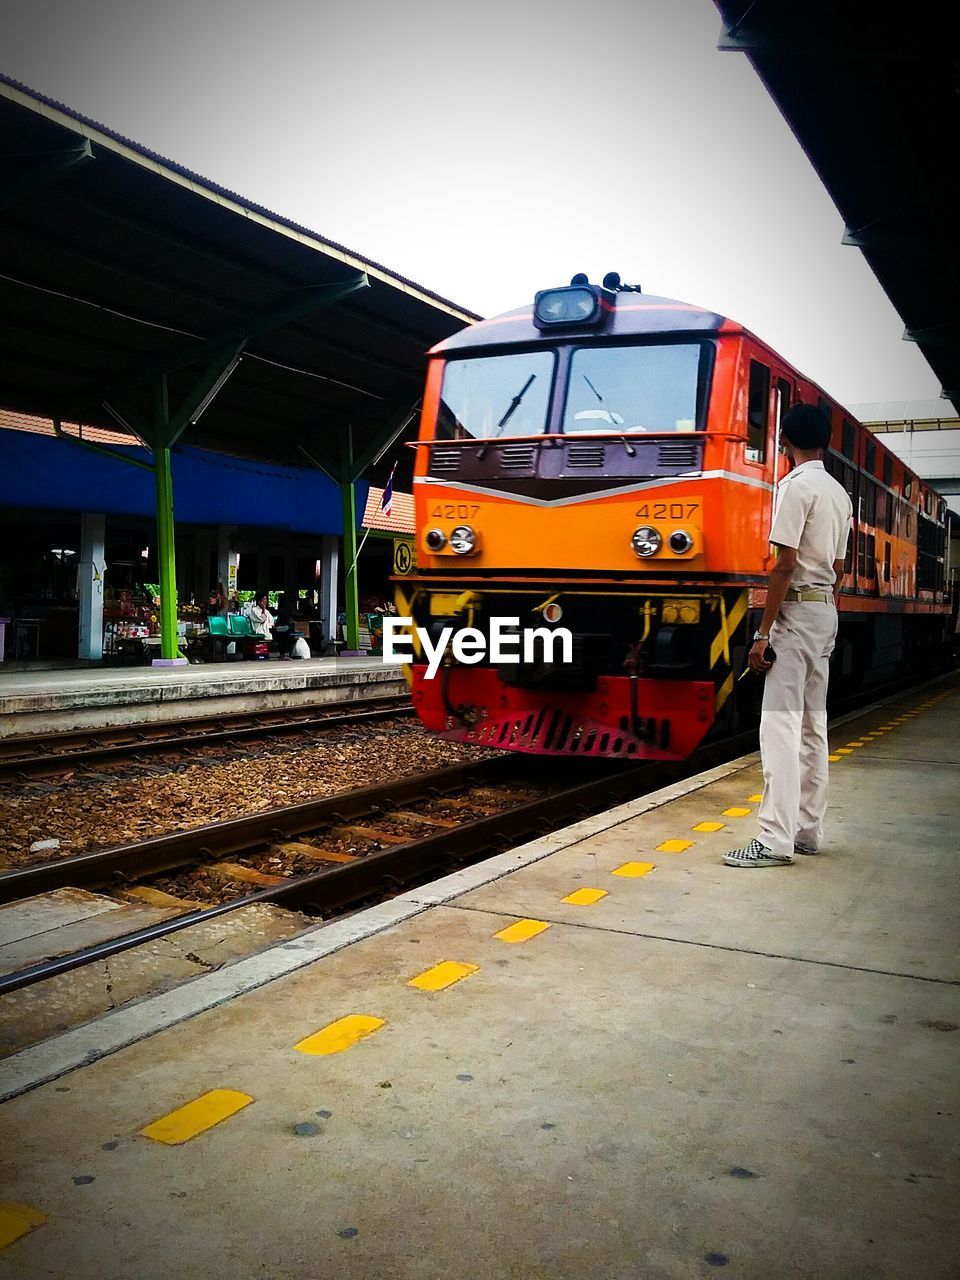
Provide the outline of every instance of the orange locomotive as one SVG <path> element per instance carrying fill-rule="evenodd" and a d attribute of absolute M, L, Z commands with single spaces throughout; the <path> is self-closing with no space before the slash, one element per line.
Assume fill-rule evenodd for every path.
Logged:
<path fill-rule="evenodd" d="M 844 580 L 834 682 L 848 687 L 877 681 L 945 659 L 950 610 L 945 590 L 945 502 L 819 389 L 740 325 L 694 306 L 644 294 L 610 274 L 599 287 L 576 275 L 570 286 L 539 292 L 533 305 L 459 331 L 431 351 L 415 466 L 417 569 L 397 584 L 398 611 L 432 636 L 449 626 L 488 630 L 492 618 L 517 618 L 520 627 L 568 628 L 573 634 L 573 661 L 459 662 L 449 656 L 433 680 L 416 641 L 411 676 L 414 703 L 425 726 L 458 740 L 534 753 L 643 758 L 684 758 L 713 727 L 755 712 L 757 681 L 736 682 L 762 605 L 775 481 L 787 470 L 778 448 L 781 415 L 797 400 L 821 405 L 834 424 L 827 466 L 853 498 L 855 516 Z"/>

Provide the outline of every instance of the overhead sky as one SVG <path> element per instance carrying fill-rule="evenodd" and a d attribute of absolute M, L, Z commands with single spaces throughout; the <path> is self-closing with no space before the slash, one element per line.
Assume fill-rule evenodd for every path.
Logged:
<path fill-rule="evenodd" d="M 843 403 L 936 397 L 940 386 L 916 346 L 902 341 L 903 325 L 857 249 L 841 246 L 842 219 L 744 55 L 716 51 L 721 20 L 710 0 L 348 0 L 0 0 L 0 70 L 205 176 L 487 316 L 527 302 L 536 289 L 565 282 L 578 270 L 598 281 L 609 269 L 648 291 L 693 302 L 740 320 Z"/>

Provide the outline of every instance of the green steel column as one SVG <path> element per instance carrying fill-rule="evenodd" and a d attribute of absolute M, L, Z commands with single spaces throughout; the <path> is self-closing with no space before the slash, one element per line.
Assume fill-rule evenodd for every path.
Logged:
<path fill-rule="evenodd" d="M 343 557 L 345 584 L 346 649 L 356 651 L 359 647 L 359 606 L 357 566 L 356 501 L 352 462 L 352 433 L 348 427 L 345 437 L 341 441 L 341 465 L 340 469 L 343 525 Z"/>
<path fill-rule="evenodd" d="M 155 392 L 154 413 L 154 442 L 157 530 L 157 553 L 160 583 L 161 658 L 174 659 L 179 656 L 177 625 L 177 604 L 171 450 L 166 442 L 169 419 L 166 375 L 159 379 Z"/>
<path fill-rule="evenodd" d="M 157 522 L 158 541 L 157 546 L 160 586 L 161 657 L 165 659 L 177 658 L 179 654 L 177 623 L 177 599 L 172 481 L 171 470 L 171 450 L 166 446 L 157 448 L 155 455 Z"/>

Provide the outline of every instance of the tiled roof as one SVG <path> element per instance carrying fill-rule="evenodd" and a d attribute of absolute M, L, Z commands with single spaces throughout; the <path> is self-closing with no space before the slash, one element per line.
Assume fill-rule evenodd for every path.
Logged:
<path fill-rule="evenodd" d="M 0 429 L 15 430 L 54 437 L 54 426 L 51 420 L 0 408 Z M 94 443 L 131 446 L 141 444 L 136 438 L 122 432 L 87 426 L 81 428 L 78 424 L 65 422 L 61 425 L 66 433 L 81 437 L 85 440 Z"/>
<path fill-rule="evenodd" d="M 365 528 L 399 534 L 412 534 L 414 530 L 414 501 L 412 495 L 396 491 L 393 492 L 391 516 L 386 516 L 381 507 L 383 489 L 370 486 L 362 523 Z"/>

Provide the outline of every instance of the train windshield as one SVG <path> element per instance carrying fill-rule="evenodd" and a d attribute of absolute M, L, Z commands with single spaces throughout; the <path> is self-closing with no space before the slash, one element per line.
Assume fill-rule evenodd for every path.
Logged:
<path fill-rule="evenodd" d="M 555 360 L 554 351 L 541 351 L 448 361 L 444 370 L 436 432 L 436 439 L 464 440 L 536 435 L 544 431 Z"/>
<path fill-rule="evenodd" d="M 709 364 L 704 343 L 579 348 L 572 355 L 563 423 L 564 433 L 609 431 L 650 432 L 694 431 L 698 423 L 698 407 L 705 404 Z"/>

